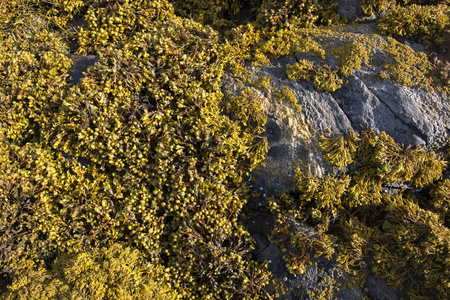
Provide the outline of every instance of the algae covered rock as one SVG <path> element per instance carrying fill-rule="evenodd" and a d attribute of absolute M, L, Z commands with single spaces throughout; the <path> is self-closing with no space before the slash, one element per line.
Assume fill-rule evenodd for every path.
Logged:
<path fill-rule="evenodd" d="M 375 32 L 372 26 L 368 25 L 355 30 L 354 26 L 323 30 L 295 30 L 280 33 L 280 44 L 277 40 L 265 42 L 255 50 L 273 58 L 269 64 L 248 63 L 246 68 L 254 78 L 269 78 L 270 84 L 261 90 L 262 99 L 271 124 L 267 131 L 269 142 L 268 164 L 276 155 L 280 159 L 275 165 L 280 166 L 284 160 L 287 164 L 292 164 L 295 155 L 314 171 L 321 169 L 321 152 L 316 150 L 317 138 L 322 133 L 332 136 L 371 128 L 376 134 L 384 131 L 398 142 L 408 145 L 417 144 L 431 148 L 444 145 L 449 135 L 450 126 L 447 122 L 450 108 L 446 93 L 439 90 L 439 86 L 435 87 L 426 72 L 430 65 L 426 59 L 421 58 L 422 53 L 417 54 L 417 61 L 412 61 L 410 66 L 404 66 L 398 54 L 398 47 L 416 55 L 414 50 L 393 40 L 383 38 Z M 313 65 L 321 66 L 325 65 L 338 72 L 342 83 L 339 88 L 328 90 L 315 83 Z M 272 104 L 278 101 L 276 96 L 278 91 L 289 87 L 302 111 L 289 115 L 288 110 Z M 365 53 L 357 64 L 350 63 L 346 55 L 347 44 L 350 50 L 356 45 L 359 52 Z M 226 78 L 223 82 L 223 91 L 238 91 L 240 83 Z M 413 81 L 406 86 L 406 82 L 396 78 L 398 69 Z M 314 51 L 304 47 L 304 42 L 312 46 L 315 42 Z M 271 128 L 284 128 L 277 131 L 277 138 Z M 287 173 L 291 172 L 288 167 L 280 167 Z M 282 147 L 291 150 L 278 152 Z M 294 149 L 304 149 L 296 154 Z M 380 73 L 386 75 L 385 79 L 380 77 Z M 310 152 L 306 157 L 302 152 Z M 276 154 L 283 153 L 284 157 Z"/>
<path fill-rule="evenodd" d="M 446 19 L 424 23 L 407 34 L 390 30 L 398 19 L 399 7 L 388 12 L 379 29 L 402 40 L 379 35 L 376 23 L 344 25 L 350 18 L 358 23 L 362 13 L 378 15 L 393 7 L 395 1 L 352 1 L 292 0 L 232 1 L 74 0 L 60 1 L 16 0 L 0 3 L 0 121 L 0 263 L 2 298 L 118 297 L 122 299 L 153 297 L 188 299 L 359 299 L 368 295 L 377 298 L 398 298 L 407 295 L 428 295 L 431 289 L 447 298 L 448 274 L 442 271 L 448 264 L 448 180 L 441 179 L 445 163 L 441 154 L 430 150 L 445 144 L 449 134 L 448 73 L 446 64 L 432 61 L 418 37 L 430 33 L 430 42 L 438 41 Z M 416 26 L 422 14 L 412 16 Z M 409 12 L 421 9 L 415 5 Z"/>
<path fill-rule="evenodd" d="M 450 134 L 448 121 L 449 107 L 448 96 L 427 72 L 431 66 L 424 53 L 417 52 L 408 46 L 378 35 L 372 25 L 350 26 L 325 30 L 297 30 L 279 32 L 280 39 L 275 38 L 259 45 L 255 50 L 269 59 L 270 63 L 258 57 L 244 65 L 249 74 L 238 76 L 230 74 L 224 77 L 222 89 L 226 92 L 235 93 L 249 87 L 259 94 L 264 110 L 268 116 L 264 134 L 268 139 L 269 151 L 264 162 L 265 167 L 259 167 L 254 171 L 253 190 L 257 195 L 249 202 L 250 215 L 249 226 L 257 241 L 258 259 L 270 261 L 269 268 L 287 288 L 285 299 L 304 299 L 317 297 L 322 293 L 333 299 L 358 299 L 364 296 L 357 291 L 355 279 L 351 273 L 339 273 L 340 263 L 325 260 L 321 251 L 317 252 L 318 258 L 311 258 L 312 264 L 304 266 L 293 260 L 294 254 L 306 253 L 304 248 L 295 252 L 292 248 L 274 247 L 272 243 L 281 241 L 264 238 L 270 230 L 266 227 L 278 226 L 264 208 L 271 196 L 280 197 L 284 191 L 289 195 L 298 195 L 300 181 L 295 181 L 295 170 L 301 169 L 315 177 L 321 178 L 342 168 L 353 162 L 351 151 L 345 164 L 334 161 L 338 168 L 332 166 L 329 159 L 334 152 L 327 156 L 321 150 L 320 135 L 331 136 L 346 135 L 368 129 L 377 134 L 384 132 L 393 137 L 395 141 L 407 145 L 420 145 L 430 150 L 444 146 Z M 382 271 L 367 271 L 360 287 L 367 294 L 380 299 L 399 299 L 407 294 L 403 291 L 392 287 L 392 281 L 381 276 Z M 325 65 L 339 75 L 343 85 L 331 92 L 314 83 L 313 67 Z M 305 238 L 316 242 L 319 248 L 321 230 L 304 220 L 297 229 L 306 236 L 291 243 L 303 246 Z M 323 210 L 312 210 L 302 217 L 332 222 L 338 215 L 330 215 L 325 205 Z M 341 49 L 358 49 L 367 54 L 355 63 L 349 60 Z M 291 102 L 280 101 L 279 92 L 288 89 L 301 110 L 295 110 Z M 349 275 L 356 286 L 348 290 L 334 282 L 347 281 Z M 303 179 L 302 192 L 307 189 L 314 191 L 315 181 Z M 318 282 L 318 277 L 328 281 L 329 292 Z M 313 248 L 308 248 L 311 253 L 302 257 L 303 262 L 314 256 Z M 402 58 L 401 50 L 406 54 L 411 53 L 411 62 Z M 299 268 L 304 273 L 295 277 L 290 273 Z M 286 268 L 279 258 L 283 258 L 293 269 Z M 263 79 L 268 83 L 264 86 L 255 84 Z M 392 172 L 392 183 L 400 179 Z M 343 143 L 343 148 L 347 149 L 350 144 Z M 293 230 L 290 222 L 286 229 Z M 328 191 L 324 193 L 334 195 L 337 193 Z M 395 164 L 385 168 L 394 168 Z"/>

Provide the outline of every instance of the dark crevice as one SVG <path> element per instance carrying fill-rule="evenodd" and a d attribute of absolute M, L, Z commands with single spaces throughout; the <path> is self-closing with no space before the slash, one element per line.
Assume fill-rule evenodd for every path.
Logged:
<path fill-rule="evenodd" d="M 269 248 L 270 247 L 272 243 L 269 241 L 268 245 L 258 252 L 254 252 L 254 254 L 253 252 L 254 256 L 258 256 L 259 255 Z"/>
<path fill-rule="evenodd" d="M 357 126 L 352 122 L 354 121 L 350 118 L 342 107 L 340 101 L 337 100 L 333 95 L 333 93 L 330 93 L 331 98 L 332 98 L 337 105 L 341 111 L 345 116 L 349 122 L 353 130 L 354 131 L 358 131 L 356 130 Z"/>

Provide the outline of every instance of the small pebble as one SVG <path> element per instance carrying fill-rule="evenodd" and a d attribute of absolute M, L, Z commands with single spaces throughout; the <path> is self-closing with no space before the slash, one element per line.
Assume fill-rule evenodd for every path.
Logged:
<path fill-rule="evenodd" d="M 289 278 L 285 277 L 282 279 L 286 282 L 288 279 Z"/>

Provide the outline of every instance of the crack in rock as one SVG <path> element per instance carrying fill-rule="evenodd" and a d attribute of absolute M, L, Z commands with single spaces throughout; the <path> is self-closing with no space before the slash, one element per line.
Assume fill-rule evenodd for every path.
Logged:
<path fill-rule="evenodd" d="M 359 131 L 371 128 L 377 133 L 384 131 L 394 138 L 397 141 L 406 144 L 420 144 L 426 146 L 428 139 L 426 135 L 417 128 L 413 128 L 410 124 L 398 116 L 398 113 L 394 110 L 384 101 L 377 95 L 373 93 L 365 83 L 359 78 L 352 74 L 348 79 L 347 84 L 333 94 L 334 98 L 346 115 L 351 120 L 354 131 Z"/>
<path fill-rule="evenodd" d="M 428 137 L 418 128 L 410 124 L 394 111 L 390 105 L 384 101 L 374 92 L 368 87 L 366 86 L 376 98 L 392 112 L 397 119 L 398 119 L 407 127 L 413 132 L 421 138 L 423 139 L 426 144 L 427 146 L 428 144 Z"/>

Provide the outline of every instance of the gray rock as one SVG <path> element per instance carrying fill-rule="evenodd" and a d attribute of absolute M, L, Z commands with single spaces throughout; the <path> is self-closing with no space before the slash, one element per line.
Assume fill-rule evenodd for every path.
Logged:
<path fill-rule="evenodd" d="M 262 135 L 266 137 L 267 137 L 269 143 L 272 144 L 276 144 L 280 142 L 281 138 L 282 131 L 281 127 L 276 121 L 273 117 L 269 117 L 266 123 L 265 127 L 265 131 Z"/>
<path fill-rule="evenodd" d="M 429 148 L 434 148 L 442 145 L 448 139 L 450 128 L 448 121 L 450 106 L 445 96 L 435 93 L 419 90 L 392 84 L 385 84 L 378 82 L 368 82 L 367 84 L 372 93 L 391 110 L 398 119 L 402 121 L 409 130 L 406 134 L 410 135 L 413 140 L 418 138 L 422 139 L 424 143 L 419 142 L 422 145 Z M 402 137 L 396 134 L 391 130 L 393 138 L 401 142 L 407 144 L 418 143 L 418 142 L 410 142 L 409 140 L 402 141 Z M 389 135 L 391 133 L 386 131 Z"/>
<path fill-rule="evenodd" d="M 368 295 L 374 299 L 383 300 L 393 300 L 404 299 L 408 298 L 406 294 L 400 291 L 395 290 L 389 286 L 387 284 L 385 280 L 375 276 L 371 273 L 369 273 L 366 278 L 365 289 Z"/>
<path fill-rule="evenodd" d="M 69 57 L 73 62 L 73 66 L 69 72 L 70 77 L 71 76 L 72 80 L 71 84 L 75 85 L 79 83 L 82 78 L 84 78 L 84 72 L 87 72 L 88 67 L 92 66 L 99 61 L 99 56 L 95 55 L 89 55 L 85 56 L 81 55 L 70 54 Z"/>
<path fill-rule="evenodd" d="M 298 103 L 302 105 L 302 110 L 306 118 L 306 120 L 312 123 L 315 129 L 321 132 L 326 131 L 330 131 L 331 134 L 340 134 L 344 133 L 346 134 L 353 130 L 351 122 L 348 117 L 331 94 L 316 91 L 310 82 L 307 82 L 303 84 L 296 83 L 291 86 L 298 96 Z"/>
<path fill-rule="evenodd" d="M 332 2 L 339 4 L 338 5 L 337 13 L 338 13 L 342 16 L 344 16 L 351 20 L 353 20 L 361 18 L 365 16 L 363 13 L 361 8 L 362 2 L 361 0 L 336 0 Z"/>
<path fill-rule="evenodd" d="M 399 142 L 406 144 L 415 144 L 426 145 L 425 134 L 420 131 L 417 127 L 411 126 L 410 117 L 400 118 L 404 115 L 399 115 L 398 111 L 404 105 L 411 110 L 414 108 L 410 103 L 406 103 L 399 101 L 395 101 L 394 97 L 398 95 L 398 89 L 390 90 L 391 95 L 384 94 L 379 98 L 366 86 L 364 82 L 354 75 L 351 75 L 346 84 L 339 90 L 332 94 L 352 124 L 353 129 L 357 131 L 368 129 L 372 129 L 378 134 L 383 130 Z M 384 99 L 397 109 L 395 111 L 381 99 Z"/>
<path fill-rule="evenodd" d="M 258 260 L 268 262 L 269 269 L 284 285 L 283 290 L 284 294 L 280 295 L 279 300 L 286 300 L 290 299 L 301 300 L 318 299 L 320 295 L 329 295 L 328 299 L 335 299 L 358 300 L 362 299 L 362 293 L 356 289 L 352 289 L 346 285 L 346 275 L 329 261 L 320 258 L 312 259 L 311 264 L 307 266 L 304 274 L 298 275 L 294 275 L 290 274 L 285 265 L 283 259 L 284 253 L 278 248 L 274 244 L 270 244 L 264 251 L 257 255 Z"/>

